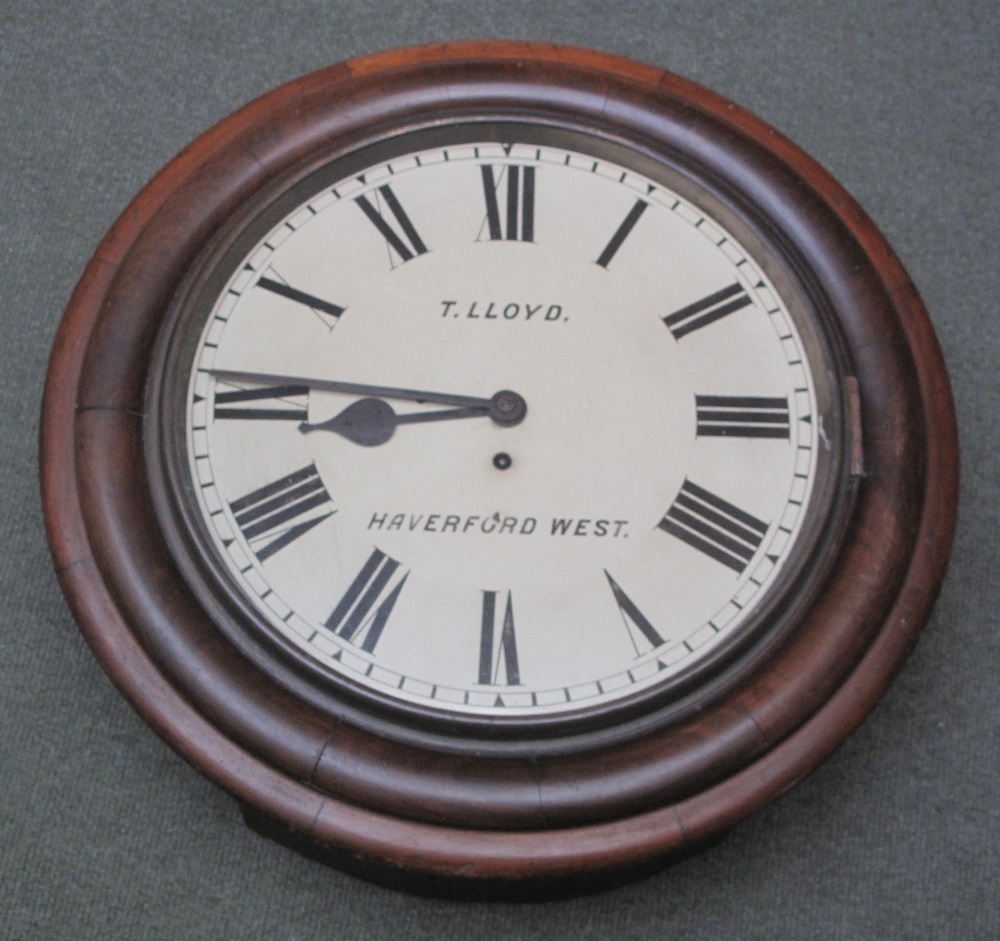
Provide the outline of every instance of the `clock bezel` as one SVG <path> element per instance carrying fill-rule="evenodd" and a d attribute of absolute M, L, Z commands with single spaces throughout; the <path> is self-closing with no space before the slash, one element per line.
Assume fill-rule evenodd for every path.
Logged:
<path fill-rule="evenodd" d="M 68 307 L 52 357 L 43 414 L 42 469 L 46 522 L 61 584 L 101 664 L 144 716 L 180 753 L 251 808 L 251 815 L 305 848 L 382 879 L 454 880 L 448 884 L 532 891 L 563 885 L 596 885 L 703 845 L 776 796 L 822 760 L 869 711 L 899 669 L 927 616 L 946 567 L 957 501 L 957 443 L 947 376 L 925 311 L 909 279 L 883 238 L 846 193 L 808 157 L 757 119 L 711 93 L 659 70 L 596 53 L 530 44 L 472 43 L 397 51 L 346 62 L 279 88 L 209 131 L 159 174 L 117 223 L 96 253 Z M 847 532 L 809 614 L 753 677 L 698 719 L 614 752 L 587 752 L 558 761 L 494 760 L 472 770 L 449 754 L 393 743 L 325 720 L 240 658 L 205 618 L 166 551 L 148 493 L 142 448 L 144 387 L 157 324 L 186 267 L 215 229 L 244 199 L 325 140 L 349 141 L 359 125 L 375 129 L 394 113 L 421 117 L 511 106 L 532 114 L 545 107 L 631 129 L 640 140 L 679 138 L 705 164 L 725 168 L 742 190 L 820 265 L 816 273 L 837 308 L 859 385 L 848 411 L 860 417 L 861 438 L 851 452 L 859 490 Z"/>
<path fill-rule="evenodd" d="M 843 382 L 849 372 L 837 330 L 822 297 L 810 298 L 809 286 L 795 283 L 796 257 L 784 258 L 761 230 L 763 220 L 746 219 L 702 183 L 683 175 L 667 154 L 652 154 L 589 128 L 546 120 L 505 121 L 499 112 L 483 118 L 386 130 L 343 153 L 322 153 L 260 191 L 211 240 L 178 289 L 166 314 L 151 361 L 145 411 L 148 417 L 147 460 L 154 506 L 174 559 L 201 604 L 227 636 L 257 666 L 326 714 L 399 741 L 467 754 L 550 755 L 599 748 L 645 735 L 703 710 L 751 672 L 806 606 L 828 556 L 834 552 L 849 515 L 853 486 L 846 455 L 852 433 L 842 409 Z M 186 440 L 189 361 L 215 300 L 254 244 L 281 218 L 327 186 L 401 154 L 464 143 L 515 141 L 541 146 L 572 149 L 625 166 L 683 195 L 729 234 L 735 236 L 778 289 L 816 372 L 817 420 L 831 446 L 816 453 L 817 469 L 809 521 L 780 577 L 755 604 L 754 614 L 717 648 L 665 682 L 610 703 L 586 704 L 553 714 L 503 716 L 467 714 L 398 699 L 326 670 L 275 631 L 255 609 L 220 559 L 195 501 Z"/>

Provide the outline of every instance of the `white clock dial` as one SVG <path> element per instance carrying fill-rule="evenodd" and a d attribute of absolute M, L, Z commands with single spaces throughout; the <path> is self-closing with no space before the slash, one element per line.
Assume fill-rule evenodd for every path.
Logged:
<path fill-rule="evenodd" d="M 267 633 L 317 669 L 388 698 L 454 714 L 521 717 L 560 714 L 650 691 L 704 662 L 758 616 L 772 589 L 803 558 L 821 486 L 825 366 L 787 285 L 779 288 L 773 265 L 680 185 L 675 189 L 577 138 L 507 143 L 468 139 L 468 129 L 453 141 L 379 159 L 302 191 L 234 257 L 222 285 L 209 300 L 187 363 L 186 446 L 196 513 L 220 569 L 250 605 Z"/>

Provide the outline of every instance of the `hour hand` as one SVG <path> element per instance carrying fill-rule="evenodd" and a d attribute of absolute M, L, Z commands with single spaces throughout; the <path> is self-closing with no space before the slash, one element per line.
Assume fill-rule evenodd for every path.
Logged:
<path fill-rule="evenodd" d="M 428 422 L 473 417 L 484 417 L 489 414 L 489 406 L 470 406 L 426 412 L 417 412 L 400 415 L 386 402 L 381 399 L 369 397 L 354 402 L 332 418 L 316 423 L 302 422 L 298 429 L 304 433 L 316 431 L 331 431 L 356 444 L 369 447 L 384 444 L 392 437 L 398 424 Z"/>

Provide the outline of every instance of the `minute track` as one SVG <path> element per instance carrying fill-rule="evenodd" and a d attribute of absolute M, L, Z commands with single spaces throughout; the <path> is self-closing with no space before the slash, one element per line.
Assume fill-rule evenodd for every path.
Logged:
<path fill-rule="evenodd" d="M 514 142 L 405 155 L 336 183 L 338 198 L 319 194 L 293 230 L 277 228 L 268 253 L 254 254 L 252 264 L 306 280 L 292 250 L 321 237 L 330 280 L 351 304 L 334 331 L 321 334 L 303 317 L 278 327 L 246 291 L 229 301 L 195 383 L 211 416 L 213 385 L 262 397 L 221 403 L 221 408 L 283 409 L 265 398 L 267 388 L 306 390 L 309 415 L 299 422 L 217 422 L 207 430 L 217 478 L 261 428 L 263 445 L 308 456 L 337 490 L 338 517 L 308 542 L 277 554 L 265 573 L 275 591 L 310 627 L 293 641 L 330 670 L 414 704 L 484 716 L 559 715 L 582 703 L 611 702 L 650 688 L 713 651 L 766 593 L 801 526 L 783 508 L 792 469 L 806 474 L 787 506 L 807 505 L 813 464 L 794 456 L 813 429 L 796 418 L 812 408 L 812 386 L 794 324 L 750 252 L 672 190 L 602 160 Z M 327 238 L 370 242 L 373 234 L 358 201 L 364 194 L 399 238 L 403 229 L 380 188 L 389 184 L 430 250 L 418 262 L 387 269 L 365 252 L 355 277 Z M 345 596 L 371 552 L 371 537 L 387 557 L 404 560 L 412 576 L 396 594 L 401 568 L 350 628 L 331 614 L 331 596 Z M 728 329 L 702 334 L 712 342 L 663 343 L 663 310 L 697 318 L 749 295 L 775 316 L 741 316 L 739 344 Z M 687 252 L 713 266 L 690 283 L 721 286 L 692 305 L 677 278 L 653 276 L 666 255 L 660 243 L 666 235 L 691 238 Z M 585 561 L 608 574 L 602 603 L 585 607 L 560 589 L 560 578 L 524 580 L 530 566 L 544 572 L 554 552 L 572 581 Z M 731 443 L 773 474 L 760 502 L 738 476 L 728 483 L 706 470 Z M 777 520 L 765 534 L 745 540 L 734 519 L 690 496 L 697 485 L 757 520 Z M 559 328 L 542 319 L 452 316 L 474 310 L 561 308 Z M 662 486 L 665 465 L 669 490 L 685 497 L 659 510 L 659 531 L 643 527 L 651 493 Z M 469 583 L 496 587 L 492 618 L 467 603 Z M 302 574 L 317 564 L 331 575 L 321 599 L 312 602 Z M 269 342 L 237 353 L 240 330 L 260 322 Z M 682 601 L 665 604 L 652 570 L 669 571 Z M 655 305 L 629 302 L 636 284 L 653 285 L 666 299 Z M 733 395 L 713 384 L 696 392 L 689 377 L 717 375 Z M 491 655 L 461 647 L 489 636 L 481 624 L 492 624 Z M 683 598 L 690 582 L 707 596 L 696 612 Z M 495 389 L 501 381 L 529 394 L 481 392 L 484 380 Z M 420 194 L 423 175 L 441 181 L 432 199 Z M 573 222 L 593 202 L 602 209 L 585 227 Z M 755 388 L 806 389 L 785 400 Z M 576 267 L 567 276 L 551 277 L 569 257 Z M 624 469 L 625 477 L 595 474 L 601 467 Z M 780 561 L 748 567 L 766 552 Z M 768 435 L 779 440 L 746 446 L 746 440 Z M 613 540 L 633 561 L 610 555 Z M 483 665 L 493 683 L 474 682 Z M 618 356 L 623 348 L 632 351 L 624 370 Z M 525 246 L 541 226 L 547 238 Z M 394 373 L 414 381 L 383 384 Z M 608 446 L 593 450 L 595 435 Z"/>

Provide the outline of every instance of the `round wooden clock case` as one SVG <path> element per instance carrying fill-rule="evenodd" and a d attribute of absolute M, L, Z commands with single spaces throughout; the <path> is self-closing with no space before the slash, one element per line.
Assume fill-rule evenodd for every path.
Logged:
<path fill-rule="evenodd" d="M 926 620 L 947 564 L 957 500 L 957 440 L 947 376 L 928 317 L 904 269 L 866 215 L 816 163 L 765 124 L 716 95 L 666 72 L 605 54 L 544 45 L 490 42 L 405 49 L 351 60 L 285 85 L 230 116 L 186 148 L 146 186 L 100 244 L 69 303 L 52 354 L 43 410 L 41 458 L 45 522 L 61 585 L 99 662 L 142 716 L 185 759 L 237 798 L 255 829 L 340 868 L 416 891 L 511 898 L 593 889 L 642 873 L 707 845 L 814 769 L 860 722 L 892 681 Z M 584 493 L 606 465 L 538 450 L 547 409 L 573 432 L 573 404 L 595 395 L 591 432 L 635 468 L 592 491 L 640 508 L 647 479 L 666 494 L 648 524 L 543 519 L 518 475 L 577 474 Z M 368 527 L 351 523 L 351 494 L 380 492 L 365 460 L 420 463 L 434 442 L 484 441 L 486 459 L 467 495 L 453 483 L 455 515 L 421 508 L 419 538 L 384 531 L 392 517 L 359 498 Z M 541 366 L 592 324 L 587 356 L 618 345 L 595 295 L 614 282 L 626 391 L 610 373 L 577 390 Z M 327 248 L 339 257 L 348 303 L 309 286 L 307 261 Z M 454 356 L 421 386 L 422 360 L 448 347 L 447 335 L 483 358 L 482 382 Z M 397 344 L 373 329 L 402 296 L 416 311 Z M 473 515 L 469 508 L 503 487 L 523 505 L 519 515 Z M 559 524 L 584 536 L 633 535 L 578 549 L 554 541 Z M 327 376 L 310 332 L 348 351 Z M 491 360 L 476 310 L 508 331 Z M 246 327 L 285 304 L 280 336 Z M 774 512 L 747 508 L 778 474 Z M 506 555 L 486 539 L 491 525 L 521 544 Z M 627 567 L 645 545 L 664 569 Z M 669 608 L 696 619 L 673 640 Z M 542 299 L 514 297 L 519 285 L 563 293 Z M 478 285 L 505 305 L 469 307 Z M 596 612 L 603 605 L 620 627 L 614 643 Z M 237 460 L 252 433 L 260 457 Z"/>

